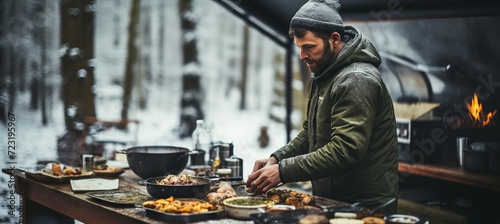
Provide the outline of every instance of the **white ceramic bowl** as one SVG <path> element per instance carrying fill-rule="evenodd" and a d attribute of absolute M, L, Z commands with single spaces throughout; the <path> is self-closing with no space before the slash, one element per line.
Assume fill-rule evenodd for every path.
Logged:
<path fill-rule="evenodd" d="M 386 218 L 385 216 L 386 223 L 391 224 L 413 224 L 418 222 L 419 220 L 419 218 L 415 216 L 400 214 L 394 214 L 390 215 L 389 214 Z"/>
<path fill-rule="evenodd" d="M 235 197 L 226 199 L 223 202 L 225 211 L 228 216 L 233 218 L 246 220 L 251 219 L 251 214 L 259 213 L 263 211 L 267 208 L 274 206 L 274 202 L 272 200 L 262 197 L 256 197 L 243 196 L 239 197 Z"/>

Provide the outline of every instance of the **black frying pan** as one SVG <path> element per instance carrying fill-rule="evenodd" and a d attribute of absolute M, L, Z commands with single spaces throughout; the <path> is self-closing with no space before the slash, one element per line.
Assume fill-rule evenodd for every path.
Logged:
<path fill-rule="evenodd" d="M 160 181 L 166 177 L 164 176 L 160 176 L 146 179 L 145 181 L 147 192 L 153 197 L 158 199 L 163 198 L 169 198 L 171 195 L 175 198 L 192 198 L 205 199 L 210 191 L 211 183 L 212 183 L 211 179 L 200 177 L 191 176 L 189 177 L 192 181 L 198 183 L 191 185 L 168 185 L 156 184 Z"/>

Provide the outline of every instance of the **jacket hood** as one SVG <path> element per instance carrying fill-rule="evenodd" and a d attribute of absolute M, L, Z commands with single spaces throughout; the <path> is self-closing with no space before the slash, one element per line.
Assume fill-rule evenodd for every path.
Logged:
<path fill-rule="evenodd" d="M 367 38 L 363 36 L 359 30 L 351 26 L 345 26 L 345 37 L 346 35 L 345 43 L 338 56 L 321 74 L 313 74 L 313 77 L 319 78 L 325 74 L 335 73 L 334 71 L 345 66 L 345 65 L 356 62 L 361 62 L 373 64 L 377 68 L 381 62 L 381 58 L 376 49 L 373 45 Z"/>

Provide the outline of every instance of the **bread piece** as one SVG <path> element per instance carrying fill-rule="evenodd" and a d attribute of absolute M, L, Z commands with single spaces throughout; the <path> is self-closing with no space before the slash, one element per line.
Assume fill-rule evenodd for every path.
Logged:
<path fill-rule="evenodd" d="M 338 218 L 333 218 L 335 219 L 330 219 L 329 222 L 331 224 L 363 224 L 365 223 L 361 220 L 357 219 Z"/>
<path fill-rule="evenodd" d="M 337 218 L 342 218 L 353 219 L 357 218 L 357 217 L 356 213 L 346 212 L 335 212 L 334 217 Z"/>
<path fill-rule="evenodd" d="M 385 224 L 385 220 L 382 219 L 377 217 L 364 217 L 366 218 L 362 218 L 362 221 L 366 224 Z"/>
<path fill-rule="evenodd" d="M 62 170 L 60 165 L 57 163 L 52 163 L 51 167 L 52 171 L 55 176 L 59 176 L 63 174 L 63 170 Z"/>
<path fill-rule="evenodd" d="M 299 224 L 327 224 L 329 220 L 328 219 L 325 215 L 315 214 L 309 214 L 299 220 Z"/>
<path fill-rule="evenodd" d="M 311 196 L 307 196 L 303 197 L 301 201 L 303 206 L 311 205 L 315 205 L 315 199 Z"/>
<path fill-rule="evenodd" d="M 65 175 L 73 175 L 75 172 L 75 170 L 71 168 L 68 167 L 64 169 L 63 172 Z"/>
<path fill-rule="evenodd" d="M 292 205 L 296 207 L 301 207 L 302 204 L 301 203 L 300 199 L 293 196 L 291 196 L 286 198 L 285 203 L 287 205 Z"/>

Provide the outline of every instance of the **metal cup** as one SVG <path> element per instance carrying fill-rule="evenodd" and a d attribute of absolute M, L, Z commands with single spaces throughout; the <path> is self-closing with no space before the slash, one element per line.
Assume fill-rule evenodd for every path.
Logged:
<path fill-rule="evenodd" d="M 243 168 L 243 162 L 241 158 L 238 158 L 234 156 L 230 157 L 232 158 L 227 158 L 226 161 L 226 168 L 232 169 L 231 170 L 231 177 L 242 177 L 243 175 L 243 171 L 242 166 Z"/>
<path fill-rule="evenodd" d="M 94 158 L 92 154 L 85 154 L 83 155 L 82 156 L 82 171 L 85 172 L 89 172 L 93 171 L 94 159 Z"/>
<path fill-rule="evenodd" d="M 458 164 L 461 166 L 463 166 L 463 151 L 467 149 L 468 147 L 468 138 L 466 137 L 458 137 L 456 138 L 457 144 L 457 154 Z"/>

